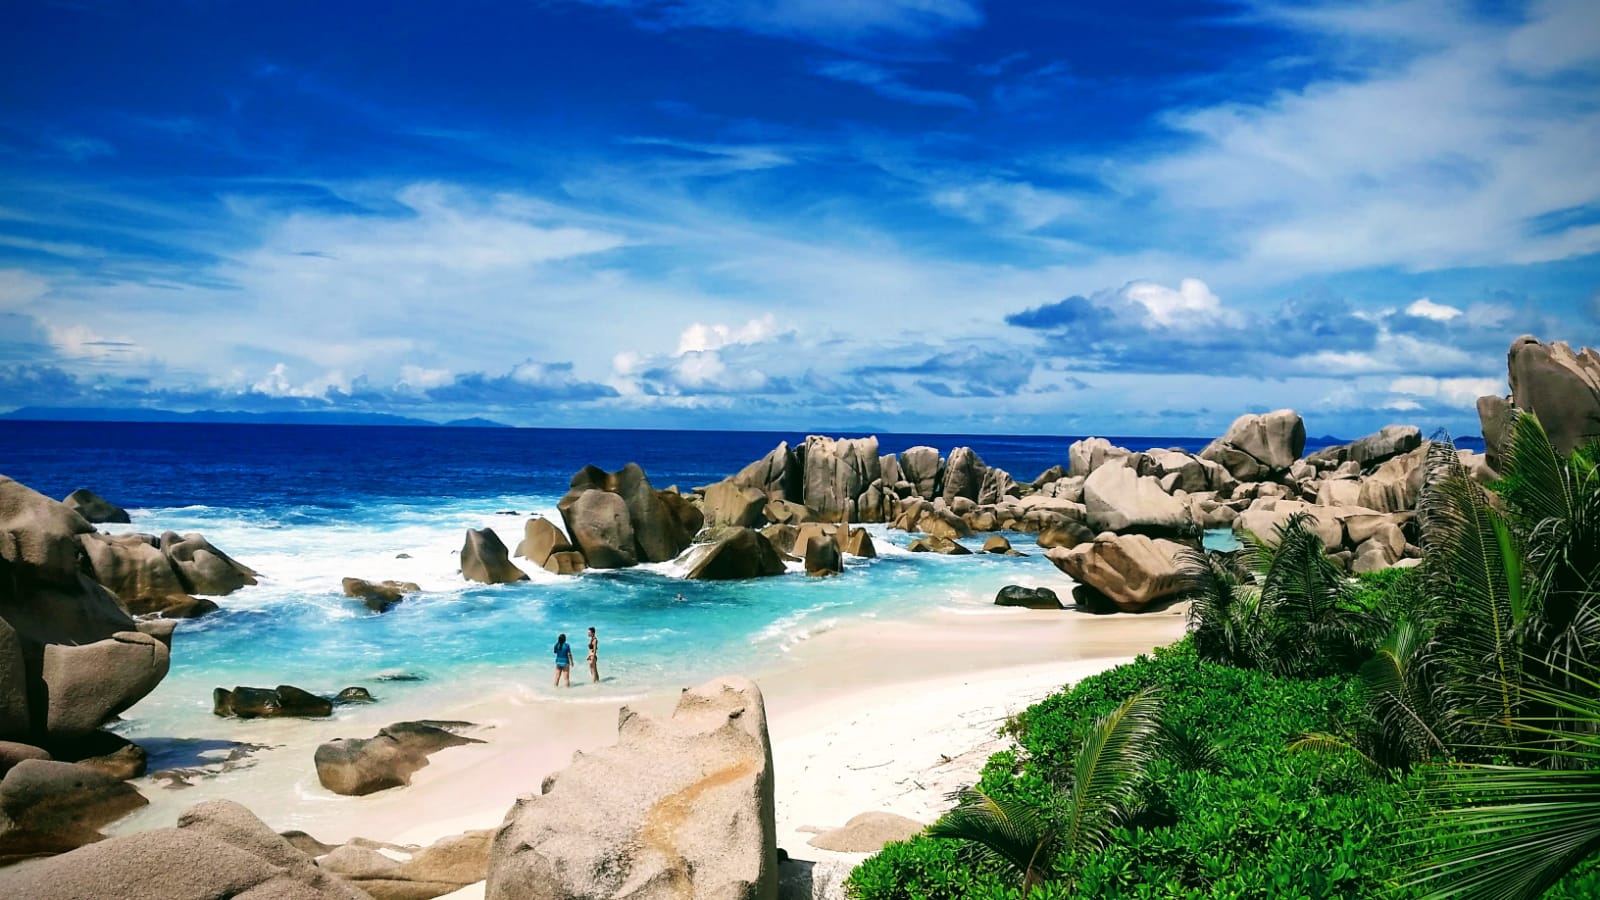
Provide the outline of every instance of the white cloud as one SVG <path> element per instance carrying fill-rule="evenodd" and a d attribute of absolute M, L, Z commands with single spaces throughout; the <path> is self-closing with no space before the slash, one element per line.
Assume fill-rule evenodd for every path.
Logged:
<path fill-rule="evenodd" d="M 692 352 L 712 350 L 735 344 L 750 344 L 768 340 L 781 333 L 775 315 L 770 313 L 760 318 L 750 320 L 743 325 L 736 327 L 720 324 L 693 323 L 681 333 L 675 354 L 680 356 Z"/>
<path fill-rule="evenodd" d="M 28 305 L 47 294 L 51 286 L 46 280 L 25 270 L 17 269 L 0 270 L 0 310 L 19 309 Z"/>
<path fill-rule="evenodd" d="M 1258 272 L 1284 276 L 1382 266 L 1419 270 L 1557 260 L 1600 251 L 1600 228 L 1583 224 L 1552 228 L 1542 216 L 1600 201 L 1600 168 L 1592 164 L 1600 111 L 1591 101 L 1600 42 L 1558 41 L 1540 64 L 1588 72 L 1567 78 L 1532 78 L 1531 48 L 1548 45 L 1548 32 L 1587 16 L 1577 35 L 1594 31 L 1592 2 L 1541 3 L 1521 28 L 1477 16 L 1464 4 L 1434 2 L 1287 4 L 1263 4 L 1260 13 L 1305 31 L 1371 64 L 1254 102 L 1234 102 L 1171 110 L 1166 122 L 1195 142 L 1189 148 L 1133 168 L 1128 189 L 1153 189 L 1172 207 L 1235 236 L 1233 251 Z"/>
<path fill-rule="evenodd" d="M 886 98 L 926 106 L 944 106 L 962 108 L 972 108 L 976 105 L 972 99 L 959 93 L 915 87 L 905 81 L 900 71 L 875 63 L 852 59 L 827 61 L 815 67 L 816 73 L 830 79 L 861 85 Z"/>
<path fill-rule="evenodd" d="M 95 360 L 129 359 L 142 355 L 140 346 L 127 338 L 106 338 L 96 333 L 88 327 L 82 324 L 61 326 L 45 324 L 51 341 L 59 354 L 72 359 Z"/>
<path fill-rule="evenodd" d="M 1479 397 L 1487 395 L 1501 395 L 1505 393 L 1506 387 L 1503 379 L 1485 378 L 1407 376 L 1395 379 L 1389 385 L 1390 392 L 1404 397 L 1428 399 L 1443 405 L 1458 407 L 1473 407 Z"/>
<path fill-rule="evenodd" d="M 976 27 L 984 21 L 978 5 L 968 0 L 764 0 L 758 3 L 747 0 L 581 0 L 597 5 L 619 7 L 636 11 L 647 23 L 659 26 L 726 28 L 828 43 L 853 41 L 887 35 L 924 41 L 954 30 Z"/>
<path fill-rule="evenodd" d="M 1122 292 L 1127 299 L 1145 308 L 1151 321 L 1161 326 L 1185 325 L 1198 322 L 1215 323 L 1217 314 L 1224 314 L 1219 298 L 1198 278 L 1184 278 L 1176 290 L 1152 282 L 1136 281 L 1126 286 Z"/>
<path fill-rule="evenodd" d="M 1461 309 L 1445 304 L 1437 303 L 1424 296 L 1406 307 L 1405 311 L 1410 316 L 1442 322 L 1447 322 L 1462 315 Z"/>
<path fill-rule="evenodd" d="M 446 369 L 432 369 L 409 364 L 401 366 L 399 386 L 406 388 L 421 391 L 442 386 L 451 382 L 454 377 L 453 373 Z"/>

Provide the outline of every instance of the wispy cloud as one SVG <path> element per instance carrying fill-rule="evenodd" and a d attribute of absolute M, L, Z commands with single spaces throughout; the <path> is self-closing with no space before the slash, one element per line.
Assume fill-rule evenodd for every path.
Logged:
<path fill-rule="evenodd" d="M 926 106 L 939 106 L 969 109 L 976 105 L 972 99 L 956 92 L 919 88 L 907 83 L 898 69 L 863 60 L 848 59 L 819 62 L 815 67 L 816 73 L 830 79 L 861 85 L 888 99 Z"/>

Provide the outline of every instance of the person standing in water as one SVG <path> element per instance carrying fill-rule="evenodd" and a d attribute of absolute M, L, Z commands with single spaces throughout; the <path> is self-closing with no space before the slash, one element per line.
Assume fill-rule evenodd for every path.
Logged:
<path fill-rule="evenodd" d="M 554 686 L 559 687 L 565 677 L 566 686 L 570 688 L 570 670 L 572 662 L 572 650 L 567 641 L 567 636 L 561 632 L 553 649 L 556 669 Z"/>
<path fill-rule="evenodd" d="M 595 628 L 591 626 L 587 630 L 589 639 L 587 660 L 589 669 L 593 683 L 598 683 L 599 677 L 597 664 L 598 642 Z"/>

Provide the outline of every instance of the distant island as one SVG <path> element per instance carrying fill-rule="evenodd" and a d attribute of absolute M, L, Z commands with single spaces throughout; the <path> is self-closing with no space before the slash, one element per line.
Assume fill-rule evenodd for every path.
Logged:
<path fill-rule="evenodd" d="M 390 414 L 339 411 L 317 412 L 254 412 L 219 410 L 202 410 L 191 412 L 179 412 L 168 410 L 89 407 L 47 407 L 29 406 L 0 414 L 1 420 L 96 422 L 202 423 L 233 424 L 447 427 L 468 428 L 510 428 L 514 426 L 481 417 L 472 417 L 440 422 Z"/>

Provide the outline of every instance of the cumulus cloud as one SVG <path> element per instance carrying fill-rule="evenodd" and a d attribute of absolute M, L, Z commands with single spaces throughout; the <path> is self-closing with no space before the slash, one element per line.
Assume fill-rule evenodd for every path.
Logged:
<path fill-rule="evenodd" d="M 743 325 L 737 327 L 719 323 L 693 323 L 680 334 L 676 355 L 714 350 L 734 344 L 751 344 L 771 339 L 780 332 L 775 315 L 770 313 L 760 318 L 750 320 Z"/>
<path fill-rule="evenodd" d="M 1411 316 L 1442 322 L 1447 322 L 1462 315 L 1462 310 L 1453 306 L 1437 303 L 1426 297 L 1422 297 L 1406 307 L 1405 312 Z"/>
<path fill-rule="evenodd" d="M 1268 377 L 1395 374 L 1480 376 L 1500 366 L 1501 352 L 1515 334 L 1525 331 L 1550 333 L 1551 321 L 1532 305 L 1519 308 L 1474 305 L 1465 310 L 1431 300 L 1419 300 L 1402 309 L 1364 310 L 1334 296 L 1318 295 L 1291 298 L 1272 310 L 1231 309 L 1198 279 L 1185 279 L 1176 290 L 1151 282 L 1135 282 L 1088 296 L 1075 296 L 1006 316 L 1006 323 L 1043 335 L 1047 348 L 1086 370 L 1170 373 L 1233 372 Z"/>

